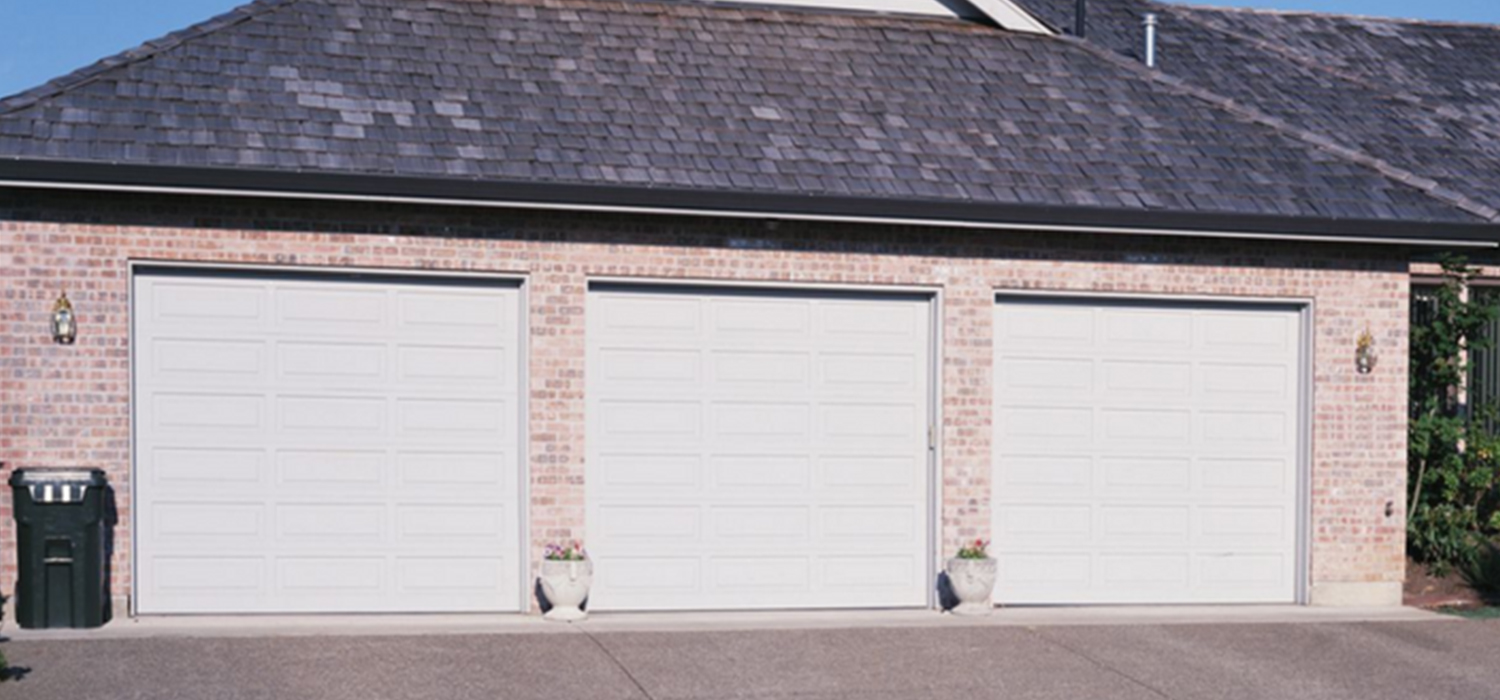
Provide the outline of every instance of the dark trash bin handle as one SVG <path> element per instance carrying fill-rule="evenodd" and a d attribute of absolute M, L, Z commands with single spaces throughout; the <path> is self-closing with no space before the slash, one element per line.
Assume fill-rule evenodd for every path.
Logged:
<path fill-rule="evenodd" d="M 45 504 L 62 503 L 79 503 L 85 500 L 89 485 L 64 483 L 60 484 L 48 483 L 27 485 L 32 502 Z"/>

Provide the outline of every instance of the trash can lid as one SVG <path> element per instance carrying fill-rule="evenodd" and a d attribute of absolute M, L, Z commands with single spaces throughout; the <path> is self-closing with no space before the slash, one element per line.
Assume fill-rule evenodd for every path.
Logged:
<path fill-rule="evenodd" d="M 10 486 L 27 486 L 41 484 L 74 484 L 101 487 L 107 484 L 103 470 L 92 468 L 22 468 L 14 471 L 9 480 Z"/>

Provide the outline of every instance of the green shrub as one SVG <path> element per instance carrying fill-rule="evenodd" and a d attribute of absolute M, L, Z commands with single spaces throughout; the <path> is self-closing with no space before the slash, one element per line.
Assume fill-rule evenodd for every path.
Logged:
<path fill-rule="evenodd" d="M 1497 311 L 1493 306 L 1468 299 L 1466 292 L 1475 271 L 1458 258 L 1443 262 L 1443 283 L 1427 299 L 1413 301 L 1427 305 L 1414 315 L 1410 343 L 1410 398 L 1408 512 L 1408 548 L 1413 557 L 1428 564 L 1441 576 L 1456 568 L 1465 572 L 1477 568 L 1481 549 L 1500 532 L 1500 503 L 1496 493 L 1500 482 L 1500 437 L 1487 428 L 1495 414 L 1492 406 L 1467 407 L 1458 399 L 1468 371 L 1465 351 L 1487 347 L 1493 341 L 1483 335 Z"/>

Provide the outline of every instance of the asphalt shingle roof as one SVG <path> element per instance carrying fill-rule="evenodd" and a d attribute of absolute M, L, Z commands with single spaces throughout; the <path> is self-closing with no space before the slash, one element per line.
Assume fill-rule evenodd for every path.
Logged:
<path fill-rule="evenodd" d="M 1217 102 L 1188 82 L 1176 83 L 1077 40 L 1016 34 L 958 20 L 795 11 L 638 0 L 264 0 L 0 102 L 0 158 L 283 170 L 966 202 L 1064 205 L 1100 208 L 1450 222 L 1482 222 L 1486 212 L 1346 151 L 1371 145 L 1357 136 L 1371 119 L 1383 128 L 1389 101 L 1378 95 L 1349 98 L 1359 112 L 1354 138 L 1323 143 Z M 1464 155 L 1473 140 L 1438 121 L 1431 137 L 1382 145 L 1443 176 L 1443 187 L 1477 199 L 1500 187 L 1500 177 L 1476 189 L 1448 181 L 1498 162 Z M 1331 106 L 1265 94 L 1266 87 L 1241 83 L 1228 91 L 1289 113 Z M 1334 81 L 1298 66 L 1276 68 L 1303 82 Z M 1309 121 L 1330 125 L 1343 106 Z M 1169 60 L 1190 62 L 1175 44 Z M 1260 69 L 1246 65 L 1236 81 Z"/>
<path fill-rule="evenodd" d="M 1303 132 L 1376 160 L 1414 185 L 1487 219 L 1500 217 L 1500 26 L 1183 6 L 1142 0 L 1090 0 L 1088 41 L 1137 60 L 1143 52 L 1142 16 L 1148 11 L 1159 14 L 1159 69 L 1165 73 L 1282 124 L 1286 133 Z M 1072 27 L 1074 0 L 1021 0 L 1050 24 Z"/>

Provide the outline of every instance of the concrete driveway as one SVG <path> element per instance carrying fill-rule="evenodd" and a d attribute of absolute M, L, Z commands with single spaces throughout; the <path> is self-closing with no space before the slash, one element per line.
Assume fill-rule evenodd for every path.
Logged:
<path fill-rule="evenodd" d="M 1079 626 L 993 626 L 668 632 L 618 631 L 575 626 L 572 633 L 403 636 L 333 636 L 15 640 L 2 645 L 13 666 L 28 669 L 21 680 L 0 684 L 0 696 L 32 699 L 314 698 L 327 699 L 411 698 L 548 700 L 745 698 L 802 700 L 967 698 L 1046 699 L 1228 698 L 1384 700 L 1500 698 L 1500 622 L 1421 622 Z"/>

